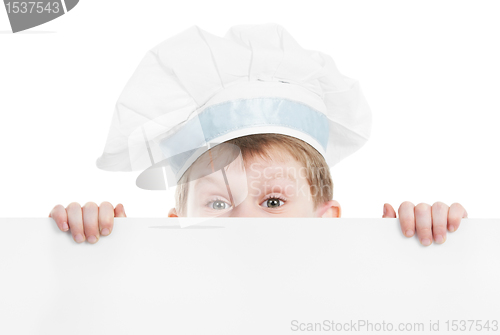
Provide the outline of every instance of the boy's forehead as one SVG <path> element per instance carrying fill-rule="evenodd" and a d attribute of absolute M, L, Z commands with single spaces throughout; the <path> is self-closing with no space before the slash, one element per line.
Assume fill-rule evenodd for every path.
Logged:
<path fill-rule="evenodd" d="M 246 169 L 270 169 L 285 168 L 288 166 L 292 166 L 299 165 L 297 161 L 291 157 L 286 157 L 289 159 L 284 159 L 281 157 L 272 156 L 272 154 L 270 158 L 265 158 L 258 156 L 254 156 L 248 157 L 244 160 Z"/>
<path fill-rule="evenodd" d="M 252 159 L 244 161 L 244 167 L 241 161 L 237 160 L 224 168 L 225 176 L 219 171 L 209 174 L 195 180 L 193 186 L 204 184 L 224 184 L 229 180 L 230 184 L 237 185 L 246 184 L 247 179 L 250 180 L 259 180 L 263 182 L 274 180 L 277 181 L 285 181 L 294 183 L 304 178 L 304 173 L 299 172 L 300 166 L 296 161 L 288 163 L 284 162 L 268 160 L 260 158 Z M 238 183 L 233 182 L 238 179 Z"/>
<path fill-rule="evenodd" d="M 274 179 L 285 178 L 294 181 L 297 179 L 298 175 L 303 176 L 304 172 L 299 170 L 305 169 L 290 153 L 272 148 L 267 150 L 252 154 L 248 153 L 244 156 L 238 151 L 237 155 L 233 152 L 230 157 L 225 153 L 227 148 L 222 145 L 218 148 L 216 147 L 206 152 L 191 166 L 188 180 L 193 181 L 200 178 L 205 179 L 203 176 L 207 177 L 217 171 L 224 167 L 224 171 L 228 174 L 245 174 L 251 178 L 259 178 Z M 214 178 L 209 178 L 206 180 L 211 180 Z"/>
<path fill-rule="evenodd" d="M 305 174 L 299 172 L 303 168 L 299 162 L 294 159 L 291 155 L 287 154 L 278 156 L 270 155 L 270 158 L 266 158 L 259 156 L 254 156 L 246 157 L 244 164 L 246 175 L 251 178 L 268 179 L 290 179 L 291 181 L 295 181 Z M 232 167 L 228 167 L 228 172 L 229 172 Z"/>

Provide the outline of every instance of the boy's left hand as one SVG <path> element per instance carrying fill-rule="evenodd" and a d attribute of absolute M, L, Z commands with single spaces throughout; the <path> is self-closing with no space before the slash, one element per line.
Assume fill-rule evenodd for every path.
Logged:
<path fill-rule="evenodd" d="M 445 243 L 446 239 L 447 229 L 451 232 L 456 231 L 459 227 L 462 218 L 467 218 L 468 215 L 464 207 L 458 203 L 453 203 L 450 207 L 441 202 L 436 202 L 431 206 L 425 203 L 421 203 L 415 206 L 410 201 L 405 201 L 400 206 L 398 211 L 400 223 L 403 234 L 407 237 L 411 237 L 416 230 L 421 244 L 427 246 L 431 244 L 434 236 L 434 241 L 439 244 Z M 396 218 L 396 214 L 393 208 L 390 204 L 386 203 L 384 206 L 384 213 L 383 218 Z"/>

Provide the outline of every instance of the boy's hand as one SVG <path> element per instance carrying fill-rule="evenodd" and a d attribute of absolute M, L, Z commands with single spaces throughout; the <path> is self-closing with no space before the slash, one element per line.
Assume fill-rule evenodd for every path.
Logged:
<path fill-rule="evenodd" d="M 468 215 L 464 207 L 458 203 L 453 203 L 450 207 L 441 202 L 436 202 L 431 206 L 425 203 L 421 203 L 415 206 L 409 201 L 404 201 L 398 209 L 401 227 L 403 234 L 407 237 L 411 237 L 416 230 L 421 244 L 427 246 L 431 244 L 434 236 L 435 242 L 440 244 L 444 243 L 446 239 L 447 229 L 451 232 L 456 231 L 459 227 L 462 218 L 467 218 Z M 383 218 L 396 218 L 396 214 L 392 206 L 386 203 L 384 206 L 384 213 Z"/>
<path fill-rule="evenodd" d="M 98 207 L 94 202 L 88 202 L 82 208 L 77 202 L 72 202 L 65 208 L 61 205 L 56 205 L 49 214 L 49 217 L 52 217 L 61 231 L 68 231 L 70 228 L 74 240 L 78 243 L 82 242 L 86 239 L 92 244 L 98 241 L 101 234 L 105 236 L 110 234 L 112 230 L 114 221 L 113 217 L 126 217 L 123 205 L 119 203 L 115 209 L 112 204 L 108 202 L 104 202 Z"/>

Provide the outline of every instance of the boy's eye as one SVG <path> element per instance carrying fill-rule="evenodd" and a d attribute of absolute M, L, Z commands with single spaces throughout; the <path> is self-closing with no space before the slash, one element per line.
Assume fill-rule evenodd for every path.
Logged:
<path fill-rule="evenodd" d="M 231 205 L 221 200 L 216 200 L 210 203 L 209 202 L 209 207 L 216 210 L 223 210 L 228 208 L 232 206 Z"/>
<path fill-rule="evenodd" d="M 278 198 L 269 198 L 261 204 L 262 206 L 270 208 L 275 208 L 283 205 L 284 203 L 283 201 Z"/>

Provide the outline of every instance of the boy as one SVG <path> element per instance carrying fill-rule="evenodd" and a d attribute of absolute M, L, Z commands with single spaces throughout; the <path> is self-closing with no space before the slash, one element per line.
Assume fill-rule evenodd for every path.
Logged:
<path fill-rule="evenodd" d="M 104 153 L 97 161 L 98 168 L 110 171 L 128 171 L 146 169 L 137 180 L 138 187 L 154 190 L 165 184 L 176 185 L 176 207 L 169 212 L 169 216 L 324 217 L 341 217 L 340 204 L 333 199 L 333 187 L 329 168 L 357 150 L 369 139 L 371 127 L 371 113 L 357 82 L 339 73 L 331 57 L 320 52 L 303 49 L 282 27 L 274 24 L 233 26 L 223 39 L 210 34 L 195 26 L 154 47 L 144 58 L 119 98 Z M 398 211 L 404 236 L 411 237 L 416 232 L 422 245 L 446 241 L 446 230 L 455 231 L 467 213 L 460 204 L 446 205 L 437 201 L 433 206 L 403 202 Z M 109 202 L 103 202 L 100 207 L 90 201 L 83 207 L 73 202 L 66 208 L 58 204 L 50 213 L 62 231 L 70 229 L 76 242 L 97 242 L 100 236 L 109 234 L 113 227 L 113 217 L 126 217 L 122 204 L 115 209 Z M 391 205 L 385 203 L 383 217 L 395 218 L 396 214 Z"/>
<path fill-rule="evenodd" d="M 231 195 L 239 205 L 233 206 L 221 174 L 216 173 L 192 182 L 186 182 L 187 178 L 199 166 L 207 166 L 209 150 L 200 157 L 186 172 L 176 191 L 176 206 L 170 210 L 169 217 L 186 216 L 277 217 L 318 217 L 341 218 L 341 208 L 339 202 L 332 200 L 333 186 L 328 167 L 323 157 L 312 147 L 299 139 L 279 134 L 258 134 L 241 137 L 225 142 L 239 147 L 243 156 L 244 170 L 239 160 L 235 160 L 225 169 L 229 184 L 242 186 L 240 182 L 246 179 L 248 192 L 237 194 L 239 187 L 231 187 Z M 458 202 L 449 206 L 437 201 L 432 207 L 423 203 L 416 206 L 409 202 L 404 202 L 399 209 L 401 228 L 404 235 L 410 237 L 417 231 L 420 242 L 426 246 L 431 244 L 433 239 L 438 243 L 445 243 L 447 229 L 452 232 L 458 229 L 462 217 L 468 217 L 465 210 Z M 91 243 L 96 243 L 101 235 L 109 235 L 113 228 L 113 217 L 126 217 L 123 205 L 119 204 L 114 210 L 110 202 L 103 202 L 99 207 L 94 203 L 90 202 L 82 207 L 76 203 L 71 203 L 66 209 L 61 205 L 55 206 L 48 217 L 54 218 L 61 231 L 67 231 L 70 227 L 75 241 L 79 243 L 86 239 Z M 396 213 L 390 204 L 384 204 L 384 218 L 396 218 Z M 210 150 L 211 152 L 219 147 L 224 148 L 222 144 Z M 216 174 L 216 178 L 207 178 Z"/>

